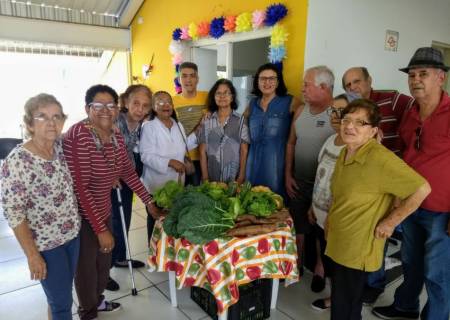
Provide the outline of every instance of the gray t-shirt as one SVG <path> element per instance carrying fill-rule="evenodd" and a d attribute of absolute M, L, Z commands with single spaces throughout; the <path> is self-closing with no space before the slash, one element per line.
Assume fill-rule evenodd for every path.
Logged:
<path fill-rule="evenodd" d="M 311 114 L 309 105 L 306 103 L 304 110 L 296 120 L 295 125 L 297 140 L 295 147 L 295 176 L 297 180 L 307 183 L 312 184 L 314 183 L 318 162 L 318 155 L 323 145 L 328 137 L 335 133 L 330 123 L 330 118 L 328 115 L 326 110 L 318 114 Z"/>

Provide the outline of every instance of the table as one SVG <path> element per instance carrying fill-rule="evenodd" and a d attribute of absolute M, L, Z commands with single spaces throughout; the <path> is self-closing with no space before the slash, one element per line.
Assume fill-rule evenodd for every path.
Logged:
<path fill-rule="evenodd" d="M 227 309 L 239 300 L 238 286 L 260 278 L 269 278 L 274 279 L 272 294 L 271 308 L 275 308 L 278 291 L 278 279 L 286 279 L 285 284 L 286 286 L 299 280 L 297 265 L 297 251 L 292 220 L 288 218 L 285 223 L 280 224 L 276 231 L 262 235 L 240 238 L 225 236 L 203 245 L 195 245 L 184 239 L 176 239 L 167 235 L 162 228 L 162 220 L 156 221 L 149 248 L 149 255 L 148 259 L 149 271 L 169 272 L 169 281 L 172 306 L 177 307 L 176 294 L 176 288 L 180 289 L 184 287 L 195 286 L 204 288 L 210 291 L 215 297 L 220 318 L 226 319 Z"/>

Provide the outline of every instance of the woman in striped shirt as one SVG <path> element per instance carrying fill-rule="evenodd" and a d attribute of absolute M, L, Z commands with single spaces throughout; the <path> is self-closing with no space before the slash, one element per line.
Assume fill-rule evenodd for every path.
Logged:
<path fill-rule="evenodd" d="M 78 312 L 81 320 L 88 320 L 96 318 L 98 311 L 115 311 L 121 306 L 117 303 L 106 301 L 103 296 L 103 292 L 107 283 L 111 261 L 111 252 L 114 246 L 111 222 L 111 202 L 110 195 L 111 189 L 119 185 L 119 179 L 126 183 L 141 199 L 146 205 L 150 213 L 156 218 L 160 213 L 154 205 L 151 196 L 140 181 L 128 157 L 123 138 L 118 130 L 113 130 L 113 123 L 118 111 L 117 104 L 119 95 L 111 88 L 104 85 L 95 85 L 87 90 L 85 98 L 87 119 L 73 125 L 67 133 L 64 139 L 64 152 L 72 177 L 82 219 L 82 224 L 80 234 L 80 254 L 78 266 L 75 277 L 75 284 L 79 302 L 79 308 Z"/>

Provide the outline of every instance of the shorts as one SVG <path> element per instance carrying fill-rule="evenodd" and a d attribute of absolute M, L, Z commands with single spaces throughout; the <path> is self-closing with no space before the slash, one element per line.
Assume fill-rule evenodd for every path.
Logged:
<path fill-rule="evenodd" d="M 294 222 L 295 229 L 297 234 L 307 234 L 313 231 L 313 226 L 309 222 L 307 214 L 310 207 L 312 203 L 312 196 L 314 184 L 310 183 L 300 182 L 297 179 L 296 183 L 297 182 L 299 189 L 297 198 L 289 200 L 289 210 Z"/>

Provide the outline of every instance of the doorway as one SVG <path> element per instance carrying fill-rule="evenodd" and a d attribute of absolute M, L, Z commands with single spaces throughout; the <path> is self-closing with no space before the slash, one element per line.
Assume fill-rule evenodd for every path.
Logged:
<path fill-rule="evenodd" d="M 232 81 L 237 91 L 238 108 L 237 112 L 241 113 L 245 110 L 252 96 L 251 94 L 254 75 L 259 66 L 268 62 L 268 51 L 270 39 L 267 35 L 259 38 L 230 41 L 223 43 L 216 43 L 193 46 L 191 53 L 192 61 L 198 65 L 199 71 L 199 90 L 208 91 L 219 78 L 226 78 Z"/>

